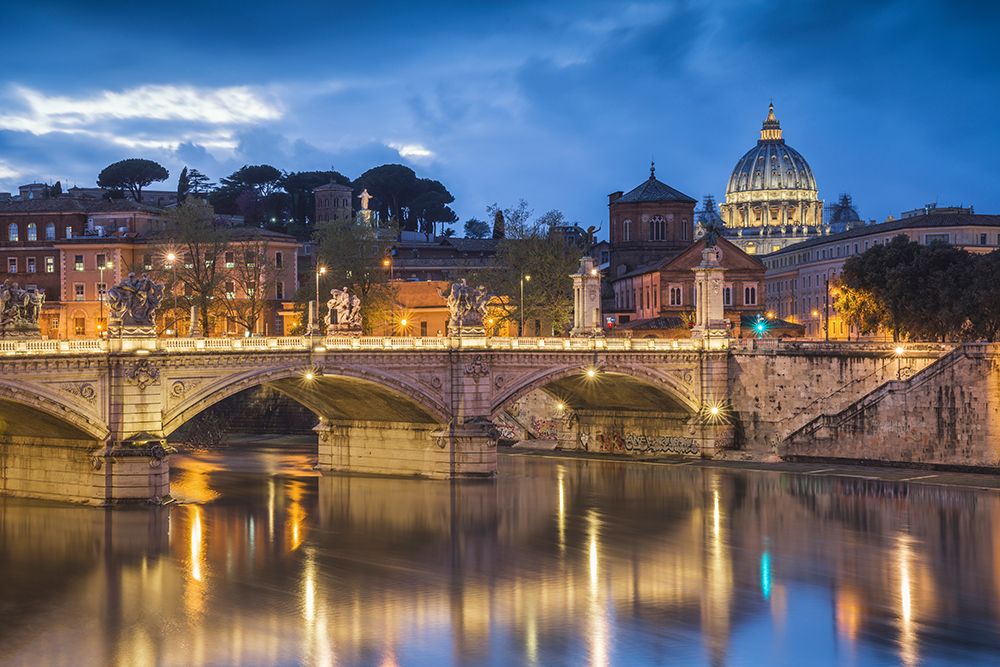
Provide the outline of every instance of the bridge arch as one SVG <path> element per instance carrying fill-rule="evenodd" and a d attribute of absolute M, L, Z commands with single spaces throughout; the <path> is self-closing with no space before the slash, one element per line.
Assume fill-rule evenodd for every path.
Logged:
<path fill-rule="evenodd" d="M 690 378 L 679 378 L 669 373 L 631 364 L 605 365 L 591 368 L 573 364 L 545 369 L 529 374 L 497 394 L 491 406 L 491 414 L 495 415 L 505 408 L 530 392 L 541 389 L 566 401 L 570 407 L 578 408 L 639 410 L 696 413 L 702 408 L 693 390 Z M 587 370 L 593 370 L 592 378 Z"/>
<path fill-rule="evenodd" d="M 307 378 L 307 368 L 295 365 L 231 374 L 201 386 L 173 407 L 163 412 L 163 430 L 165 437 L 205 410 L 219 402 L 242 391 L 264 385 L 274 388 L 313 412 L 319 418 L 398 422 L 444 423 L 450 422 L 449 411 L 441 401 L 430 395 L 421 387 L 380 371 L 346 366 L 329 366 L 312 370 Z"/>
<path fill-rule="evenodd" d="M 40 438 L 57 438 L 104 441 L 109 435 L 109 430 L 103 421 L 88 415 L 71 404 L 69 400 L 47 388 L 31 383 L 0 380 L 0 436 L 14 436 Z"/>

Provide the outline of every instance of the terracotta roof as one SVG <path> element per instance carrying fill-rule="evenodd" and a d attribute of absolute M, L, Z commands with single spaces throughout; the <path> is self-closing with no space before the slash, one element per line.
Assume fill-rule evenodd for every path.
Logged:
<path fill-rule="evenodd" d="M 655 167 L 651 165 L 649 178 L 644 182 L 632 190 L 615 200 L 615 203 L 648 202 L 654 202 L 671 201 L 696 203 L 695 199 L 677 190 L 655 178 Z"/>

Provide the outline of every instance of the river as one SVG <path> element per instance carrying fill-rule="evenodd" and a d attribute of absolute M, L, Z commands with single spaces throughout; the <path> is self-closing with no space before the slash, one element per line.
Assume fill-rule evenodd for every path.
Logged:
<path fill-rule="evenodd" d="M 25 665 L 466 665 L 912 665 L 997 664 L 1000 643 L 1000 496 L 993 492 L 842 477 L 502 454 L 496 481 L 468 483 L 316 475 L 309 448 L 257 444 L 173 460 L 174 505 L 106 510 L 0 498 L 0 664 Z"/>

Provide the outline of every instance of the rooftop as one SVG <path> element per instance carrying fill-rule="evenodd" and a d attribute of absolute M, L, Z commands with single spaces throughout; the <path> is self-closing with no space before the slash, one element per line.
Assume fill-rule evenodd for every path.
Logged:
<path fill-rule="evenodd" d="M 695 199 L 677 190 L 655 178 L 655 163 L 651 163 L 649 178 L 637 187 L 615 200 L 614 203 L 656 202 L 669 201 L 696 203 Z"/>
<path fill-rule="evenodd" d="M 923 215 L 917 215 L 877 224 L 857 227 L 839 233 L 822 236 L 788 246 L 771 254 L 771 256 L 793 253 L 820 245 L 889 232 L 906 230 L 916 228 L 945 228 L 965 226 L 977 226 L 1000 227 L 1000 215 L 989 215 L 966 213 L 937 212 Z"/>

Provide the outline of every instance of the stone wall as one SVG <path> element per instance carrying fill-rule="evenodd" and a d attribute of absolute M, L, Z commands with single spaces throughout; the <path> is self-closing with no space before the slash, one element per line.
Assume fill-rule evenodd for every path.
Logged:
<path fill-rule="evenodd" d="M 995 468 L 1000 467 L 1000 344 L 963 346 L 907 380 L 889 382 L 870 394 L 838 411 L 827 411 L 789 436 L 778 450 L 783 456 L 834 458 L 929 464 L 939 464 Z"/>
<path fill-rule="evenodd" d="M 736 428 L 736 446 L 755 455 L 773 454 L 780 442 L 820 414 L 838 412 L 887 382 L 920 371 L 946 353 L 951 347 L 932 344 L 906 345 L 902 356 L 895 355 L 893 344 L 818 344 L 799 348 L 787 344 L 770 350 L 734 351 L 729 360 L 729 401 Z"/>
<path fill-rule="evenodd" d="M 493 476 L 496 470 L 496 444 L 479 425 L 468 425 L 451 429 L 446 425 L 419 423 L 348 420 L 323 420 L 316 428 L 319 440 L 318 457 L 318 468 L 325 471 L 385 475 L 414 476 L 436 479 Z"/>

